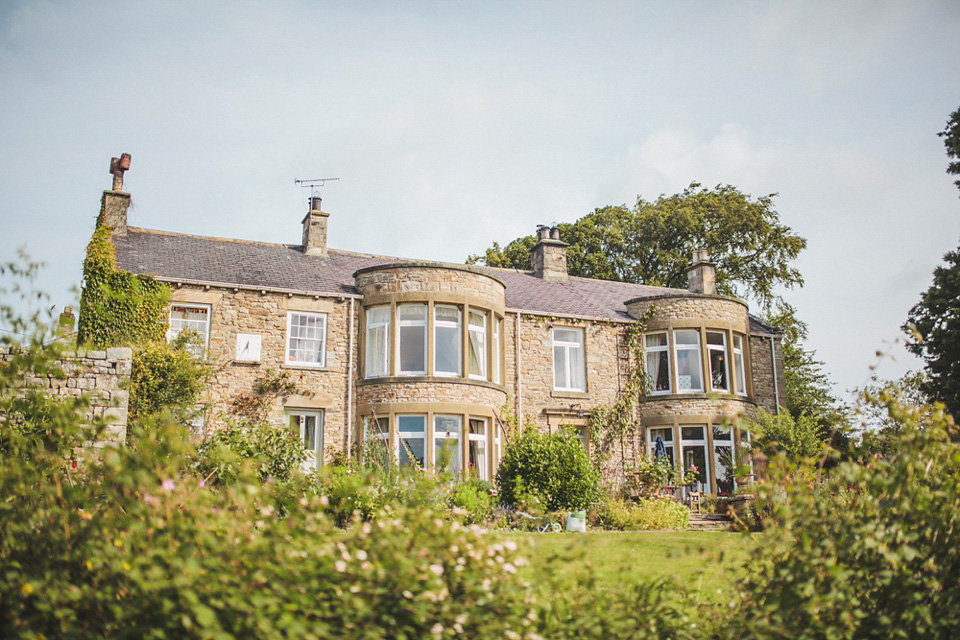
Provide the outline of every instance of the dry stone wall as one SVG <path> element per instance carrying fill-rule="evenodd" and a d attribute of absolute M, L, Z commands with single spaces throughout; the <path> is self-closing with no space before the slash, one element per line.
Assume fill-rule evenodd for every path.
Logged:
<path fill-rule="evenodd" d="M 65 375 L 61 377 L 53 374 L 28 378 L 24 383 L 46 389 L 54 396 L 75 397 L 86 395 L 90 403 L 86 413 L 87 419 L 102 418 L 109 424 L 103 438 L 92 444 L 99 447 L 112 442 L 124 442 L 126 438 L 128 415 L 129 393 L 127 389 L 131 373 L 132 353 L 131 348 L 121 347 L 102 350 L 79 350 L 73 353 L 68 353 L 64 359 L 58 362 Z M 0 347 L 0 362 L 11 359 L 11 347 Z"/>

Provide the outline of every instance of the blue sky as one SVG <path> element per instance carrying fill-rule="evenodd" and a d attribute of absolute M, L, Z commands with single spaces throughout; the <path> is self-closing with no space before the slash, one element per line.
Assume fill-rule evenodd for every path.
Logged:
<path fill-rule="evenodd" d="M 891 343 L 944 253 L 960 243 L 960 203 L 938 132 L 960 101 L 960 3 L 917 0 L 906 2 L 230 2 L 3 2 L 0 7 L 0 251 L 6 261 L 21 246 L 48 265 L 38 283 L 60 304 L 69 303 L 104 188 L 110 187 L 109 159 L 127 151 L 134 157 L 124 187 L 133 195 L 132 226 L 287 243 L 298 242 L 306 195 L 294 178 L 340 177 L 322 189 L 334 248 L 459 262 L 490 245 L 532 232 L 538 223 L 571 222 L 597 207 L 678 192 L 691 182 L 728 183 L 756 196 L 775 193 L 780 218 L 810 242 L 797 264 L 807 280 L 804 289 L 784 292 L 810 326 L 809 342 L 841 392 L 866 382 L 878 350 L 891 352 L 878 371 L 889 378 L 919 364 Z"/>

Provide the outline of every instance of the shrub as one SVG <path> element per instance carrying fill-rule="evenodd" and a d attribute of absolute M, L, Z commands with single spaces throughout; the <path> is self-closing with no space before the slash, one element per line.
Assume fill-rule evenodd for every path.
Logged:
<path fill-rule="evenodd" d="M 956 427 L 940 406 L 932 410 L 903 406 L 884 393 L 879 394 L 890 415 L 903 425 L 903 440 L 899 455 L 889 458 L 877 457 L 864 464 L 841 462 L 826 479 L 807 481 L 799 474 L 777 487 L 759 486 L 759 493 L 773 511 L 765 534 L 758 543 L 741 589 L 744 601 L 730 637 L 858 638 L 877 637 L 953 638 L 960 634 L 960 488 L 960 447 L 949 440 Z"/>
<path fill-rule="evenodd" d="M 491 494 L 492 485 L 486 481 L 475 478 L 471 478 L 455 484 L 451 493 L 451 507 L 460 509 L 466 512 L 463 520 L 465 524 L 478 524 L 487 521 L 493 517 L 494 500 Z"/>
<path fill-rule="evenodd" d="M 753 435 L 753 444 L 770 457 L 782 451 L 792 463 L 818 456 L 821 452 L 823 446 L 819 436 L 820 429 L 814 417 L 803 415 L 795 419 L 787 410 L 775 415 L 760 408 L 755 419 L 749 426 Z"/>
<path fill-rule="evenodd" d="M 199 473 L 218 483 L 231 483 L 241 477 L 244 464 L 251 463 L 261 481 L 269 478 L 284 480 L 297 470 L 305 455 L 302 443 L 298 435 L 289 430 L 271 426 L 265 422 L 255 423 L 228 420 L 227 425 L 208 436 L 197 445 L 196 467 Z"/>
<path fill-rule="evenodd" d="M 181 424 L 187 424 L 196 411 L 195 405 L 211 372 L 210 365 L 191 354 L 190 348 L 195 338 L 194 332 L 184 331 L 170 343 L 162 341 L 150 341 L 134 346 L 129 392 L 130 420 L 143 425 L 150 417 L 163 411 L 168 412 L 171 418 Z"/>
<path fill-rule="evenodd" d="M 651 498 L 640 498 L 636 504 L 611 498 L 606 499 L 588 513 L 592 525 L 603 528 L 618 530 L 649 530 L 686 529 L 690 518 L 690 512 L 686 507 L 671 497 L 655 497 Z"/>
<path fill-rule="evenodd" d="M 542 434 L 532 429 L 528 429 L 508 443 L 496 477 L 501 502 L 508 506 L 516 506 L 518 502 L 517 488 L 522 487 L 541 500 L 548 511 L 585 508 L 600 498 L 600 477 L 579 440 L 571 433 L 565 430 L 552 434 Z"/>

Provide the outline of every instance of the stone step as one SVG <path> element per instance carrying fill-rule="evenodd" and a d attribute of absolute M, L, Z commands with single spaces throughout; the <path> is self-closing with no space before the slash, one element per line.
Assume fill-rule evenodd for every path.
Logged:
<path fill-rule="evenodd" d="M 718 532 L 731 530 L 733 523 L 733 519 L 727 516 L 718 514 L 702 514 L 692 513 L 687 529 L 690 531 L 716 531 Z"/>

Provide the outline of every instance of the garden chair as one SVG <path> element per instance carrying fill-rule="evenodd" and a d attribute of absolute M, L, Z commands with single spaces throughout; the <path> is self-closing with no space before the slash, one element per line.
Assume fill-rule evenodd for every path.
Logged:
<path fill-rule="evenodd" d="M 690 486 L 687 492 L 687 503 L 692 512 L 695 504 L 697 513 L 701 513 L 701 503 L 702 495 L 699 482 L 695 482 Z"/>

